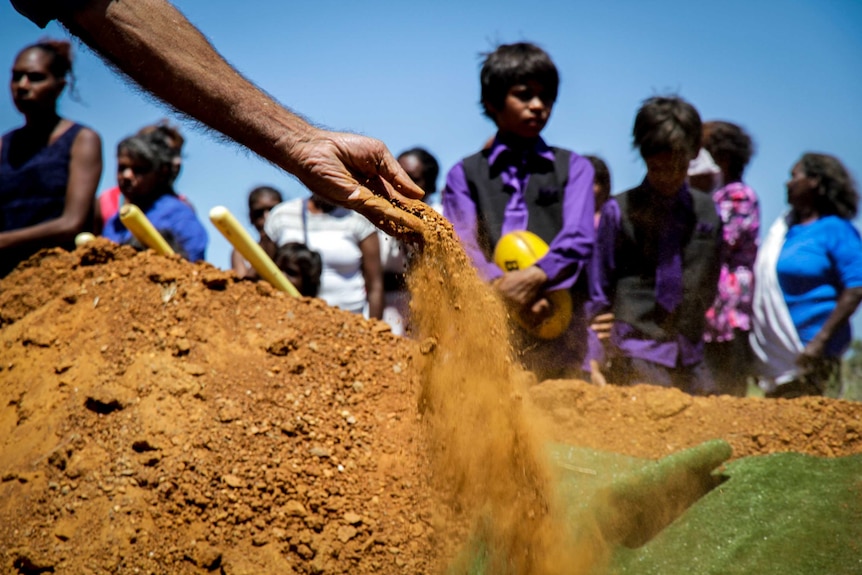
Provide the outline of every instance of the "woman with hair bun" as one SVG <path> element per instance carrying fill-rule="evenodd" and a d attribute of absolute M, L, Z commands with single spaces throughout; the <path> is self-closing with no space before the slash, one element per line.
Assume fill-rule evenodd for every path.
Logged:
<path fill-rule="evenodd" d="M 852 336 L 849 320 L 862 300 L 862 239 L 851 221 L 857 215 L 859 197 L 855 184 L 846 169 L 838 159 L 827 154 L 805 153 L 793 167 L 787 186 L 787 200 L 791 209 L 774 223 L 758 255 L 755 268 L 754 323 L 751 339 L 752 347 L 760 363 L 760 383 L 768 396 L 786 398 L 807 395 L 823 395 L 825 391 L 840 392 L 840 359 L 849 346 Z"/>
<path fill-rule="evenodd" d="M 92 229 L 93 203 L 102 168 L 101 141 L 99 135 L 90 129 L 58 115 L 57 102 L 72 74 L 71 45 L 66 41 L 45 40 L 25 48 L 17 55 L 13 65 L 10 87 L 15 106 L 25 117 L 25 125 L 6 134 L 0 139 L 0 277 L 4 277 L 18 264 L 42 248 L 58 246 L 72 250 L 76 234 Z"/>

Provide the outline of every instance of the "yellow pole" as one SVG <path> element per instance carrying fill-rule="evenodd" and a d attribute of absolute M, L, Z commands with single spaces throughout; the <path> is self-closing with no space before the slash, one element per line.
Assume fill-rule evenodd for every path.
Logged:
<path fill-rule="evenodd" d="M 239 223 L 226 207 L 220 206 L 212 208 L 209 215 L 212 222 L 219 231 L 233 246 L 254 268 L 260 276 L 266 280 L 277 289 L 296 297 L 300 297 L 300 293 L 275 264 L 258 243 L 254 241 L 248 233 Z"/>
<path fill-rule="evenodd" d="M 157 231 L 139 208 L 132 204 L 125 204 L 120 210 L 119 215 L 122 222 L 131 233 L 144 245 L 162 255 L 174 255 L 174 251 L 159 232 Z"/>

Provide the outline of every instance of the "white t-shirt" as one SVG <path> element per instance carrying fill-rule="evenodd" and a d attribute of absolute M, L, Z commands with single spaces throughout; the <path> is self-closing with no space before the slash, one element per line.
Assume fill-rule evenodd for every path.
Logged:
<path fill-rule="evenodd" d="M 362 272 L 362 256 L 359 246 L 360 242 L 376 232 L 376 228 L 365 218 L 354 211 L 339 207 L 329 213 L 312 213 L 306 209 L 307 233 L 307 243 L 303 227 L 302 208 L 307 199 L 299 199 L 278 204 L 270 213 L 263 228 L 265 232 L 279 247 L 290 242 L 306 243 L 310 249 L 319 252 L 322 260 L 322 270 L 319 297 L 331 305 L 356 313 L 362 313 L 366 305 L 365 281 Z"/>

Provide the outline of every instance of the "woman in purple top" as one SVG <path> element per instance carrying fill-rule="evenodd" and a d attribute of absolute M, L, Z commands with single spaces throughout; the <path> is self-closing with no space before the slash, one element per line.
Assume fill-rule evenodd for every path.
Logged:
<path fill-rule="evenodd" d="M 723 225 L 723 241 L 722 264 L 716 299 L 706 316 L 707 322 L 705 333 L 705 360 L 720 393 L 743 397 L 746 392 L 746 376 L 750 373 L 752 357 L 748 339 L 751 323 L 754 282 L 754 266 L 757 253 L 760 224 L 759 202 L 755 191 L 743 182 L 744 171 L 755 151 L 751 138 L 740 126 L 725 121 L 712 121 L 704 124 L 704 146 L 721 169 L 723 185 L 712 194 Z"/>
<path fill-rule="evenodd" d="M 92 228 L 93 202 L 102 167 L 100 138 L 94 131 L 59 116 L 56 110 L 58 100 L 72 71 L 69 42 L 46 40 L 25 48 L 17 55 L 12 68 L 11 91 L 15 107 L 25 116 L 25 125 L 4 135 L 0 144 L 0 277 L 4 277 L 19 263 L 42 248 L 59 246 L 73 249 L 76 234 Z"/>

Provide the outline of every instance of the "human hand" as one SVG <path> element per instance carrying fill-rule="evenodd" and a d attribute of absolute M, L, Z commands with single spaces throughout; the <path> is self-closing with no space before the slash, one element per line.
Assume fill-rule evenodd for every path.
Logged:
<path fill-rule="evenodd" d="M 821 343 L 816 339 L 814 339 L 808 343 L 800 354 L 796 357 L 796 363 L 803 374 L 815 371 L 817 367 L 823 359 L 825 350 L 825 344 Z"/>
<path fill-rule="evenodd" d="M 423 197 L 424 192 L 415 185 L 381 141 L 363 136 L 311 128 L 308 134 L 295 142 L 290 150 L 291 170 L 311 191 L 337 204 L 357 211 L 382 230 L 397 237 L 403 237 L 411 232 L 421 234 L 424 227 L 420 219 L 401 207 Z"/>
<path fill-rule="evenodd" d="M 614 317 L 613 313 L 605 313 L 597 316 L 593 319 L 590 327 L 597 336 L 599 340 L 606 340 L 610 338 L 611 331 L 614 321 Z"/>
<path fill-rule="evenodd" d="M 545 272 L 535 265 L 526 268 L 505 273 L 494 282 L 494 286 L 503 298 L 507 304 L 521 311 L 529 311 L 535 315 L 546 311 L 549 306 L 547 300 L 539 297 L 547 278 Z"/>

